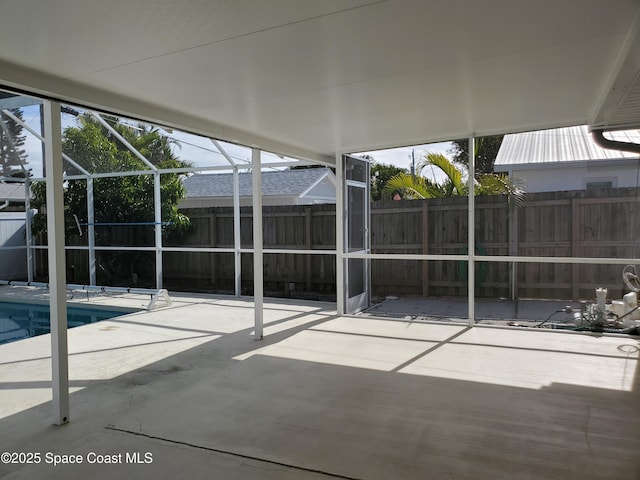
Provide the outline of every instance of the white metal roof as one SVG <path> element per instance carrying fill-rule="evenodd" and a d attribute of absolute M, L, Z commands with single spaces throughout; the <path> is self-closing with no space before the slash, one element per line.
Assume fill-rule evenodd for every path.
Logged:
<path fill-rule="evenodd" d="M 638 158 L 638 154 L 622 151 L 607 149 L 601 147 L 595 143 L 586 125 L 505 135 L 495 162 L 495 171 L 504 171 L 508 169 L 524 165 L 557 163 L 562 162 L 573 162 Z M 607 137 L 615 140 L 633 143 L 640 143 L 640 130 L 633 130 L 629 131 L 608 132 Z"/>
<path fill-rule="evenodd" d="M 54 0 L 43 2 L 2 2 L 0 21 L 0 84 L 112 111 L 291 156 L 330 160 L 336 152 L 356 152 L 490 134 L 583 124 L 616 125 L 619 109 L 633 99 L 629 86 L 636 80 L 639 0 L 320 0 L 138 0 Z M 640 108 L 624 115 L 624 122 L 640 122 Z"/>

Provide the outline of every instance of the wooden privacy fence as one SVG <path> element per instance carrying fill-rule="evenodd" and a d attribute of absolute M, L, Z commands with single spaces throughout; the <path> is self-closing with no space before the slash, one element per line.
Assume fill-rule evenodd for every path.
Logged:
<path fill-rule="evenodd" d="M 316 205 L 312 206 L 263 206 L 263 242 L 265 248 L 317 250 L 335 250 L 335 205 Z M 336 266 L 335 255 L 301 255 L 264 253 L 264 274 L 265 290 L 271 294 L 308 296 L 315 297 L 335 296 L 335 284 Z M 234 253 L 169 252 L 163 255 L 165 287 L 184 290 L 200 290 L 231 293 L 234 287 Z M 179 243 L 186 247 L 234 248 L 233 209 L 229 207 L 182 210 L 190 218 L 194 227 L 192 232 Z M 252 208 L 242 208 L 240 226 L 241 248 L 252 248 Z M 251 294 L 253 290 L 253 255 L 244 253 L 241 258 L 243 292 Z M 178 246 L 177 242 L 173 242 L 173 246 Z"/>
<path fill-rule="evenodd" d="M 528 194 L 524 205 L 517 208 L 509 205 L 503 196 L 476 196 L 475 231 L 477 255 L 557 256 L 578 257 L 636 257 L 639 233 L 636 189 L 604 189 L 589 191 L 556 192 Z M 466 254 L 468 218 L 467 197 L 422 200 L 374 202 L 371 209 L 371 231 L 372 253 L 441 254 Z M 476 261 L 476 295 L 483 297 L 505 297 L 567 299 L 593 298 L 595 287 L 608 287 L 610 297 L 620 297 L 625 291 L 621 276 L 622 265 L 587 265 Z M 467 264 L 459 261 L 371 260 L 372 291 L 374 295 L 467 296 Z M 271 206 L 263 208 L 264 248 L 335 250 L 335 205 L 315 205 L 310 206 Z M 335 298 L 335 255 L 265 254 L 264 269 L 265 291 L 273 295 L 300 296 L 311 298 Z M 234 253 L 164 252 L 163 257 L 164 287 L 177 290 L 232 293 L 234 282 Z M 165 246 L 233 248 L 233 208 L 184 209 L 194 227 L 192 232 L 178 241 L 165 241 Z M 108 265 L 125 265 L 135 272 L 141 284 L 153 284 L 154 270 L 153 252 L 135 252 L 141 259 L 108 260 L 114 253 L 100 252 L 97 259 L 106 265 L 99 266 L 98 273 L 107 284 Z M 86 251 L 68 252 L 68 260 L 78 283 L 86 278 Z M 241 241 L 243 249 L 252 247 L 252 216 L 250 207 L 241 210 Z M 242 284 L 244 293 L 252 294 L 253 266 L 252 254 L 242 254 Z M 130 238 L 131 233 L 125 226 L 112 229 L 110 236 L 114 244 L 124 245 L 117 237 Z"/>
<path fill-rule="evenodd" d="M 638 199 L 636 188 L 527 194 L 526 203 L 520 207 L 510 206 L 504 196 L 476 196 L 475 223 L 475 255 L 487 255 L 636 258 L 640 239 L 640 223 L 637 218 Z M 378 202 L 372 206 L 371 225 L 373 253 L 397 253 L 466 254 L 468 217 L 467 197 L 416 201 Z M 596 287 L 608 287 L 610 297 L 620 297 L 626 292 L 621 274 L 623 265 L 487 262 L 476 261 L 476 296 L 493 298 L 500 297 L 566 299 L 594 298 Z M 467 296 L 467 262 L 445 261 L 427 261 L 379 260 L 372 262 L 372 288 L 376 295 L 403 294 L 445 296 Z"/>

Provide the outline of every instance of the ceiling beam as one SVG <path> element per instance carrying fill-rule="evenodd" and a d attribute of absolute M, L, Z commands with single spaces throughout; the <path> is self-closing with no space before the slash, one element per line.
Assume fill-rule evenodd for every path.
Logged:
<path fill-rule="evenodd" d="M 636 127 L 640 121 L 640 107 L 630 104 L 634 102 L 631 96 L 640 94 L 640 8 L 639 8 L 622 47 L 600 96 L 590 122 L 590 126 L 595 129 L 619 129 Z M 625 117 L 618 115 L 626 102 L 626 106 L 629 111 Z"/>

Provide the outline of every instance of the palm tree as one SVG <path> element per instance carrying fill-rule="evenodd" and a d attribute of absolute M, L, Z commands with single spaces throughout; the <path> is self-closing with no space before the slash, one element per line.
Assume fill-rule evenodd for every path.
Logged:
<path fill-rule="evenodd" d="M 482 174 L 476 177 L 475 193 L 479 195 L 507 195 L 510 203 L 515 203 L 518 207 L 524 203 L 525 195 L 523 185 L 505 174 L 498 174 L 493 173 L 489 174 Z"/>
<path fill-rule="evenodd" d="M 401 173 L 391 178 L 387 183 L 384 189 L 384 198 L 390 198 L 396 193 L 407 199 L 417 199 L 451 197 L 468 195 L 469 188 L 464 173 L 461 167 L 452 162 L 443 155 L 436 153 L 427 153 L 423 159 L 417 164 L 417 175 Z M 524 192 L 522 187 L 505 175 L 499 174 L 480 174 L 474 180 L 474 193 L 480 195 L 509 195 L 509 201 L 515 201 L 518 205 L 524 200 Z M 420 175 L 426 166 L 432 166 L 438 168 L 445 176 L 444 182 L 440 183 L 428 179 Z"/>

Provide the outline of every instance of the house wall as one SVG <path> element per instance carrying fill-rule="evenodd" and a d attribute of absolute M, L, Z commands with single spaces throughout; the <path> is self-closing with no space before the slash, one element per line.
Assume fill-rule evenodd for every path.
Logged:
<path fill-rule="evenodd" d="M 25 231 L 25 212 L 17 213 L 0 212 L 0 247 L 5 247 L 26 246 Z M 6 280 L 22 280 L 26 279 L 27 273 L 27 261 L 26 250 L 20 249 L 13 249 L 9 250 L 0 250 L 0 278 Z"/>
<path fill-rule="evenodd" d="M 336 197 L 336 189 L 334 184 L 327 178 L 325 178 L 313 188 L 305 195 L 299 198 L 299 205 L 306 204 L 331 203 L 335 203 Z"/>
<path fill-rule="evenodd" d="M 606 166 L 602 165 L 569 165 L 560 167 L 548 165 L 544 168 L 536 167 L 528 169 L 512 169 L 510 176 L 523 181 L 526 193 L 577 190 L 584 190 L 589 182 L 612 181 L 612 188 L 635 187 L 638 173 L 638 164 L 636 160 L 630 160 L 627 165 Z"/>

